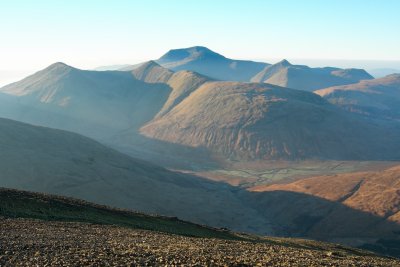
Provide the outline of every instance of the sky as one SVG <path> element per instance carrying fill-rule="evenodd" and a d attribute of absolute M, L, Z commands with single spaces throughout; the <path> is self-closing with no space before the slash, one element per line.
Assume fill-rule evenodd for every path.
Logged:
<path fill-rule="evenodd" d="M 131 64 L 159 57 L 170 49 L 202 45 L 231 58 L 270 61 L 286 58 L 299 62 L 321 62 L 315 64 L 322 64 L 330 60 L 346 62 L 387 62 L 387 66 L 400 64 L 400 0 L 394 0 L 196 0 L 145 0 L 141 1 L 129 0 L 97 1 L 89 0 L 0 0 L 0 71 L 14 72 L 37 70 L 59 61 L 84 69 L 90 69 L 98 66 L 117 64 Z"/>

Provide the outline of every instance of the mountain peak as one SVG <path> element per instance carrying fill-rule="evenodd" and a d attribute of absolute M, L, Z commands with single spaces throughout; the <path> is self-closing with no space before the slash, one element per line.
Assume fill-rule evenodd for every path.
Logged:
<path fill-rule="evenodd" d="M 160 62 L 167 62 L 183 60 L 188 58 L 192 59 L 196 58 L 205 57 L 225 58 L 225 57 L 213 51 L 206 47 L 202 46 L 195 46 L 191 47 L 178 49 L 174 49 L 170 50 L 159 59 Z"/>
<path fill-rule="evenodd" d="M 57 62 L 52 64 L 48 67 L 67 67 L 72 68 L 72 67 L 63 62 Z"/>
<path fill-rule="evenodd" d="M 284 59 L 279 62 L 275 64 L 277 65 L 286 66 L 292 66 L 292 65 L 288 60 Z"/>
<path fill-rule="evenodd" d="M 132 71 L 133 76 L 137 79 L 143 81 L 152 83 L 157 82 L 166 82 L 172 76 L 173 72 L 161 66 L 156 62 L 152 60 L 149 61 L 144 63 L 137 68 L 133 70 Z"/>
<path fill-rule="evenodd" d="M 145 62 L 138 67 L 141 68 L 145 68 L 147 69 L 155 67 L 161 67 L 157 62 L 153 60 L 148 60 L 150 61 Z"/>
<path fill-rule="evenodd" d="M 54 63 L 49 66 L 44 70 L 49 71 L 55 71 L 53 70 L 60 71 L 65 71 L 69 70 L 74 69 L 74 68 L 62 62 L 57 62 L 55 63 Z"/>

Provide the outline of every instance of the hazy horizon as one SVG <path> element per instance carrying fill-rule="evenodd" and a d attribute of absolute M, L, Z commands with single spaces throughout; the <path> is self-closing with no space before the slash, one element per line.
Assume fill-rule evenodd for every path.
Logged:
<path fill-rule="evenodd" d="M 281 58 L 269 58 L 265 59 L 255 58 L 234 58 L 239 59 L 250 60 L 269 63 L 273 64 L 282 60 L 282 59 L 286 59 L 292 63 L 292 64 L 307 65 L 311 67 L 324 67 L 329 66 L 343 68 L 362 68 L 368 71 L 380 69 L 392 69 L 400 73 L 400 60 L 357 60 L 325 59 Z M 57 60 L 47 65 L 44 65 L 36 69 L 0 69 L 0 87 L 20 80 L 42 69 L 55 62 L 61 62 Z M 92 70 L 99 67 L 114 65 L 135 64 L 143 62 L 138 60 L 133 62 L 120 62 L 112 64 L 105 62 L 102 64 L 96 65 L 86 68 L 77 65 L 73 65 L 68 62 L 63 62 L 74 67 L 82 69 L 87 69 Z M 149 58 L 145 60 L 157 59 L 160 55 L 153 58 Z M 221 51 L 214 51 L 217 52 Z"/>
<path fill-rule="evenodd" d="M 346 1 L 342 0 L 321 2 L 288 0 L 282 1 L 264 1 L 250 0 L 244 5 L 238 1 L 199 2 L 163 1 L 115 1 L 107 3 L 70 1 L 62 4 L 47 0 L 34 1 L 17 0 L 0 2 L 0 22 L 4 26 L 0 35 L 1 48 L 0 53 L 0 86 L 19 80 L 55 62 L 62 62 L 81 69 L 92 69 L 102 66 L 125 64 L 134 64 L 158 58 L 169 50 L 194 46 L 204 46 L 231 59 L 242 59 L 273 63 L 286 59 L 295 64 L 301 64 L 317 67 L 331 66 L 343 68 L 386 69 L 400 70 L 400 36 L 395 33 L 398 27 L 397 12 L 400 8 L 400 2 L 391 0 L 380 1 L 364 0 Z"/>
<path fill-rule="evenodd" d="M 205 46 L 229 58 L 242 59 L 297 59 L 324 60 L 328 58 L 332 60 L 372 60 L 383 61 L 387 60 L 400 61 L 400 36 L 394 33 L 398 30 L 398 13 L 400 2 L 391 0 L 380 1 L 362 0 L 347 1 L 343 0 L 316 2 L 287 0 L 283 1 L 246 1 L 245 5 L 239 1 L 217 1 L 185 2 L 173 0 L 169 1 L 118 1 L 97 3 L 97 1 L 69 1 L 62 4 L 50 0 L 31 1 L 17 0 L 0 2 L 0 21 L 2 25 L 0 57 L 0 70 L 37 70 L 57 61 L 61 61 L 80 68 L 89 69 L 104 65 L 129 64 L 157 58 L 170 49 L 200 45 Z"/>

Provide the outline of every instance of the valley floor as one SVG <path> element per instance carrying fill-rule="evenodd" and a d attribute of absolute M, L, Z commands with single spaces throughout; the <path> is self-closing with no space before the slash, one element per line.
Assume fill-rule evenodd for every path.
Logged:
<path fill-rule="evenodd" d="M 237 186 L 254 191 L 259 191 L 260 188 L 273 184 L 284 184 L 309 177 L 325 175 L 330 175 L 363 171 L 380 171 L 400 164 L 398 161 L 336 161 L 334 160 L 320 161 L 305 160 L 307 161 L 265 161 L 243 162 L 223 162 L 223 167 L 201 171 L 175 170 L 196 175 L 211 180 L 224 182 L 233 186 Z"/>
<path fill-rule="evenodd" d="M 59 222 L 54 222 L 26 219 L 9 219 L 0 217 L 0 266 L 130 266 L 171 266 L 175 265 L 204 266 L 357 266 L 400 266 L 400 261 L 395 259 L 378 257 L 370 253 L 354 249 L 349 249 L 336 245 L 304 240 L 286 239 L 266 239 L 261 242 L 235 241 L 216 239 L 196 238 L 165 234 L 152 231 L 139 230 L 110 226 L 81 223 Z"/>

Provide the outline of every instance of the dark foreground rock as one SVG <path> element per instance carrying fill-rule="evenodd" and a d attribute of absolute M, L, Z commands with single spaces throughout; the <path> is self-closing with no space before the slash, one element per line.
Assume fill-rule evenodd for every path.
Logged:
<path fill-rule="evenodd" d="M 0 218 L 0 266 L 172 266 L 176 265 L 193 266 L 400 266 L 400 260 L 380 257 L 364 251 L 346 248 L 336 245 L 303 240 L 279 239 L 266 239 L 261 242 L 237 241 L 218 239 L 196 238 L 165 234 L 152 231 L 138 230 L 113 226 L 65 222 L 52 222 L 28 219 L 12 219 Z"/>

